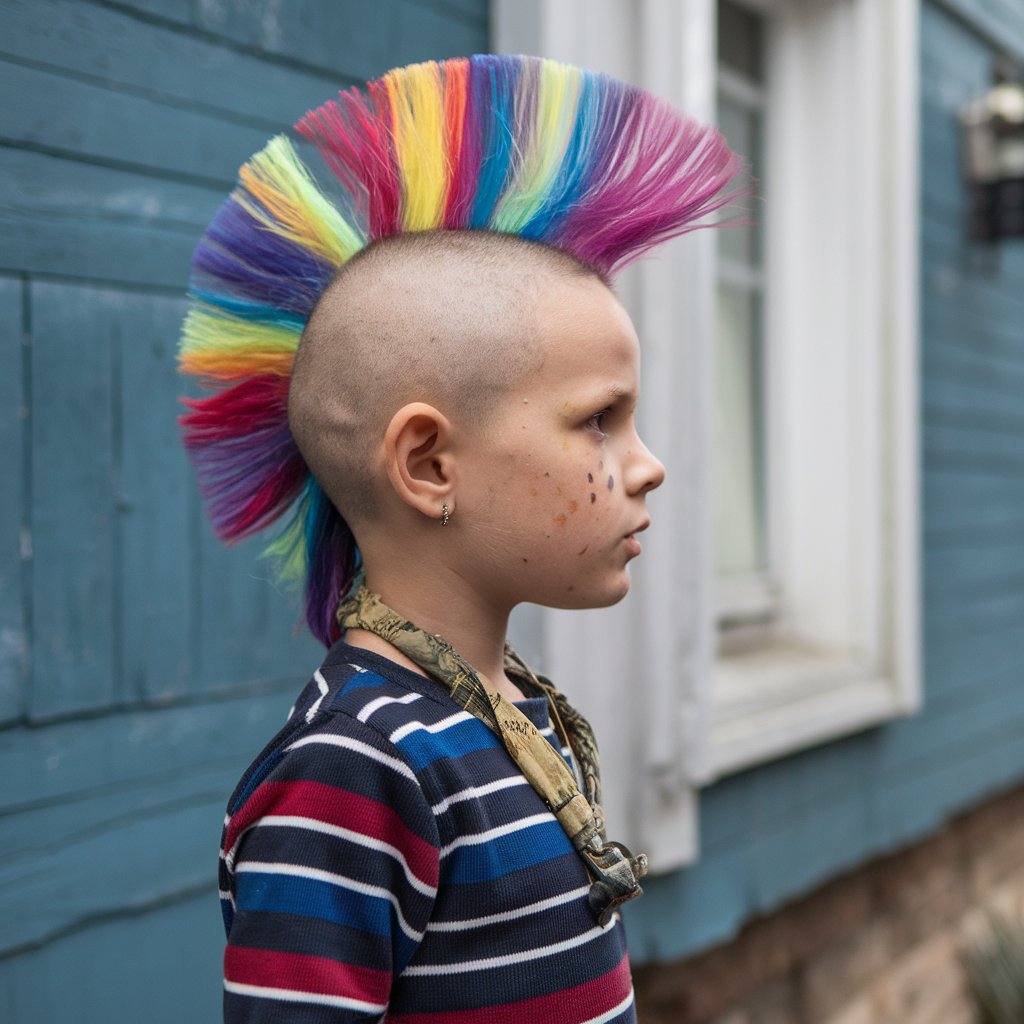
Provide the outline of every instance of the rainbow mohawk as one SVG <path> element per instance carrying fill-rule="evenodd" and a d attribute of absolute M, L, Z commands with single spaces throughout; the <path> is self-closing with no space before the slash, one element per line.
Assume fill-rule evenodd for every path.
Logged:
<path fill-rule="evenodd" d="M 306 617 L 312 633 L 328 646 L 339 635 L 333 614 L 359 563 L 352 532 L 310 473 L 288 429 L 287 398 L 292 363 L 305 322 L 337 269 L 365 246 L 380 238 L 412 231 L 474 229 L 515 234 L 564 250 L 607 278 L 663 240 L 705 225 L 705 218 L 739 194 L 726 191 L 741 166 L 716 130 L 687 118 L 653 95 L 602 75 L 540 58 L 484 55 L 397 68 L 361 90 L 353 88 L 305 115 L 294 127 L 325 163 L 332 196 L 322 190 L 288 138 L 279 134 L 240 169 L 239 184 L 222 206 L 196 248 L 179 368 L 200 378 L 213 394 L 186 402 L 182 428 L 216 532 L 226 543 L 254 534 L 292 510 L 286 528 L 267 550 L 281 561 L 281 578 L 305 581 Z"/>

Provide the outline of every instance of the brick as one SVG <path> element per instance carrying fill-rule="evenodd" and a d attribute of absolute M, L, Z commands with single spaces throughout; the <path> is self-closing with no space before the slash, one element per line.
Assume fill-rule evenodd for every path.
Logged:
<path fill-rule="evenodd" d="M 742 1010 L 731 1010 L 724 1015 L 716 1018 L 711 1024 L 752 1024 L 750 1016 Z"/>
<path fill-rule="evenodd" d="M 874 1007 L 870 997 L 865 995 L 852 1002 L 821 1024 L 877 1024 Z"/>
<path fill-rule="evenodd" d="M 868 878 L 861 872 L 842 877 L 825 886 L 814 894 L 794 904 L 784 912 L 785 944 L 790 953 L 792 963 L 799 962 L 835 942 L 852 934 L 868 920 L 872 913 L 872 895 Z"/>
<path fill-rule="evenodd" d="M 789 977 L 769 982 L 746 1000 L 743 1005 L 743 1009 L 750 1024 L 790 1024 L 799 1019 L 798 1002 L 794 984 Z"/>
<path fill-rule="evenodd" d="M 894 953 L 904 950 L 958 920 L 968 907 L 970 896 L 961 840 L 952 830 L 948 830 L 910 849 L 875 862 L 868 870 L 875 895 L 877 913 L 886 917 L 892 924 Z"/>
<path fill-rule="evenodd" d="M 1024 863 L 1024 829 L 1014 829 L 1005 834 L 990 835 L 988 843 L 974 852 L 969 864 L 969 888 L 975 898 L 983 898 L 985 894 L 1004 880 L 1013 876 Z"/>
<path fill-rule="evenodd" d="M 856 933 L 823 949 L 816 957 L 809 958 L 800 972 L 801 1003 L 805 1020 L 821 1021 L 838 1012 L 883 973 L 894 955 L 892 929 L 889 922 L 876 919 L 870 922 Z"/>
<path fill-rule="evenodd" d="M 870 997 L 875 1009 L 877 1024 L 932 1024 L 939 1019 L 944 1024 L 959 1024 L 955 1019 L 935 1016 L 939 1007 L 952 1004 L 963 991 L 964 982 L 959 963 L 953 929 L 948 929 L 898 959 L 870 989 Z"/>

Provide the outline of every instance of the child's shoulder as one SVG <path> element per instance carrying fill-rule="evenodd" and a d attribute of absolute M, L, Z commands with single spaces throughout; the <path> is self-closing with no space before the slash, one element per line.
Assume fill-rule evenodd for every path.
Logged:
<path fill-rule="evenodd" d="M 228 814 L 233 816 L 263 784 L 301 779 L 332 786 L 371 788 L 401 786 L 401 779 L 424 791 L 430 803 L 439 786 L 446 791 L 459 781 L 451 778 L 453 772 L 472 785 L 479 773 L 492 774 L 502 763 L 500 742 L 483 723 L 459 707 L 436 681 L 418 675 L 374 653 L 340 643 L 334 646 L 298 697 L 285 725 L 250 765 L 229 801 Z"/>

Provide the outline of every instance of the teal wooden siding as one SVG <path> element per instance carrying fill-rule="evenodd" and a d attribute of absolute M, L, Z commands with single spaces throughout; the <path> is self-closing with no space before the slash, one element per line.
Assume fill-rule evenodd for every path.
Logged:
<path fill-rule="evenodd" d="M 298 605 L 275 588 L 253 542 L 226 551 L 213 537 L 201 511 L 175 423 L 183 385 L 174 368 L 190 254 L 200 232 L 233 182 L 237 166 L 268 137 L 337 89 L 410 61 L 486 50 L 488 25 L 486 0 L 377 0 L 372 4 L 343 0 L 187 2 L 183 0 L 6 0 L 0 7 L 0 416 L 0 779 L 0 1015 L 2 1021 L 178 1022 L 219 1019 L 222 933 L 216 896 L 217 844 L 226 797 L 253 753 L 277 727 L 320 652 L 296 631 Z"/>
<path fill-rule="evenodd" d="M 995 47 L 1024 55 L 1024 8 L 1015 0 L 931 0 L 921 8 L 921 222 L 924 710 L 921 714 L 722 780 L 701 795 L 701 855 L 692 868 L 645 883 L 646 898 L 625 909 L 634 961 L 681 957 L 728 939 L 745 920 L 794 898 L 825 880 L 933 831 L 952 815 L 1001 789 L 1024 782 L 1024 421 L 1024 242 L 989 249 L 967 242 L 956 110 L 989 86 Z"/>

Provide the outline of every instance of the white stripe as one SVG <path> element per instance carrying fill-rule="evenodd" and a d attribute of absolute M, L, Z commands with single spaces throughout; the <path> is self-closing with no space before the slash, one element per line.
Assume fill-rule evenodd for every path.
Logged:
<path fill-rule="evenodd" d="M 617 1006 L 603 1013 L 597 1017 L 592 1018 L 582 1024 L 605 1024 L 622 1013 L 633 1003 L 634 997 L 632 986 L 626 998 Z"/>
<path fill-rule="evenodd" d="M 305 718 L 307 723 L 311 722 L 319 709 L 321 703 L 328 692 L 328 684 L 318 668 L 314 673 L 314 678 L 320 690 L 320 695 L 307 712 Z"/>
<path fill-rule="evenodd" d="M 471 919 L 430 922 L 427 927 L 427 931 L 445 932 L 466 931 L 492 924 L 504 922 L 530 915 L 586 897 L 589 893 L 589 885 L 513 910 Z"/>
<path fill-rule="evenodd" d="M 412 780 L 417 781 L 414 772 L 405 762 L 384 753 L 364 742 L 347 737 L 330 734 L 317 734 L 312 736 L 304 737 L 289 745 L 285 750 L 290 751 L 308 744 L 321 744 L 337 746 L 357 752 L 391 768 L 398 773 Z"/>
<path fill-rule="evenodd" d="M 382 1013 L 386 1008 L 386 1004 L 375 1004 L 342 996 L 329 995 L 238 983 L 225 979 L 224 986 L 226 991 L 236 994 L 268 999 L 275 999 L 288 1002 L 298 1002 L 329 1006 L 371 1013 Z"/>
<path fill-rule="evenodd" d="M 580 935 L 574 936 L 561 942 L 508 955 L 455 963 L 416 965 L 407 966 L 402 974 L 408 976 L 435 976 L 484 970 L 512 965 L 542 958 L 580 946 L 600 937 L 617 924 L 617 914 L 604 926 L 598 926 Z"/>
<path fill-rule="evenodd" d="M 410 722 L 394 731 L 389 738 L 392 743 L 396 743 L 412 732 L 422 730 L 431 734 L 435 734 L 468 720 L 474 720 L 474 716 L 470 713 L 463 711 L 457 713 L 428 726 L 421 722 Z"/>
<path fill-rule="evenodd" d="M 280 874 L 317 880 L 365 895 L 387 900 L 394 908 L 401 929 L 411 939 L 418 942 L 423 938 L 423 932 L 418 932 L 411 927 L 404 918 L 397 896 L 386 888 L 372 885 L 334 873 L 319 869 L 288 863 L 241 861 L 236 868 L 236 873 L 241 874 L 247 872 L 269 874 Z"/>
<path fill-rule="evenodd" d="M 421 695 L 417 693 L 411 692 L 401 697 L 381 696 L 370 702 L 362 708 L 356 716 L 358 720 L 365 723 L 369 717 L 382 707 L 391 704 L 408 704 L 420 699 Z"/>
<path fill-rule="evenodd" d="M 233 894 L 229 891 L 219 890 L 219 898 L 223 901 L 228 901 L 231 905 L 232 909 L 236 909 L 236 903 Z"/>
<path fill-rule="evenodd" d="M 363 847 L 388 854 L 400 863 L 410 885 L 418 891 L 429 896 L 435 896 L 437 889 L 420 880 L 412 871 L 401 850 L 383 841 L 349 829 L 310 818 L 291 815 L 269 815 L 256 820 L 250 828 L 263 827 L 287 827 L 300 828 L 345 839 Z M 233 857 L 235 851 L 234 847 L 229 856 Z"/>
<path fill-rule="evenodd" d="M 510 787 L 529 784 L 527 779 L 520 774 L 497 780 L 487 784 L 468 788 L 451 795 L 431 807 L 435 816 L 442 814 L 454 804 L 466 800 L 486 795 Z"/>
<path fill-rule="evenodd" d="M 547 823 L 557 820 L 548 812 L 545 812 L 525 818 L 479 833 L 470 834 L 456 838 L 453 842 L 442 848 L 440 855 L 442 859 L 457 847 L 468 845 L 476 845 L 488 842 L 493 839 L 519 831 L 543 823 Z"/>

